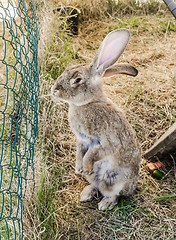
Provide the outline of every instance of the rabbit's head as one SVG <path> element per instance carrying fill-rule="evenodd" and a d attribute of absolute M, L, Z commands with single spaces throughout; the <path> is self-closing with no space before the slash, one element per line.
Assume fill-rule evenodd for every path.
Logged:
<path fill-rule="evenodd" d="M 99 49 L 91 64 L 87 65 L 82 65 L 74 66 L 65 70 L 62 75 L 58 78 L 56 82 L 52 88 L 52 95 L 57 99 L 71 103 L 77 105 L 83 105 L 89 103 L 98 99 L 102 97 L 102 76 L 108 77 L 120 73 L 135 76 L 137 75 L 138 71 L 133 67 L 128 64 L 121 64 L 112 66 L 118 59 L 121 55 L 125 49 L 127 45 L 130 38 L 130 32 L 126 29 L 120 29 L 111 32 L 106 36 Z"/>

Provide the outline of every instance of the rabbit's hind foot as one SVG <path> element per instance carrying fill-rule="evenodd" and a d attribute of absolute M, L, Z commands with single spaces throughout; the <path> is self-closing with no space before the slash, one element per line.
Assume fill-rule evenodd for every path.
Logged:
<path fill-rule="evenodd" d="M 80 201 L 83 202 L 91 201 L 93 198 L 93 197 L 97 191 L 92 185 L 89 185 L 85 187 L 81 193 L 80 197 Z"/>
<path fill-rule="evenodd" d="M 114 197 L 104 197 L 98 204 L 98 208 L 100 211 L 111 210 L 113 209 L 116 204 L 117 206 L 118 201 L 117 196 L 112 196 Z"/>

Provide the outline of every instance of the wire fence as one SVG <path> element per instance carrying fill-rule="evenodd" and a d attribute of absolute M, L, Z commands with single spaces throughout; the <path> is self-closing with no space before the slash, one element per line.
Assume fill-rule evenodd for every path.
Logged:
<path fill-rule="evenodd" d="M 24 199 L 31 199 L 35 184 L 34 157 L 34 146 L 37 135 L 37 125 L 38 119 L 37 115 L 38 107 L 39 83 L 39 76 L 37 59 L 38 49 L 38 31 L 34 0 L 0 0 L 0 239 L 23 239 L 23 225 Z"/>

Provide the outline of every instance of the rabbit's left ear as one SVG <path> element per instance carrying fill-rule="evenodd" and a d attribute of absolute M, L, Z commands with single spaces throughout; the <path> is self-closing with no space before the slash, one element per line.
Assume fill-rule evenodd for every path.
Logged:
<path fill-rule="evenodd" d="M 129 41 L 130 37 L 130 32 L 126 29 L 121 29 L 110 32 L 107 36 L 106 36 L 99 49 L 97 54 L 93 60 L 91 66 L 94 74 L 98 73 L 98 74 L 102 75 L 106 69 L 115 63 L 121 55 L 125 49 Z"/>

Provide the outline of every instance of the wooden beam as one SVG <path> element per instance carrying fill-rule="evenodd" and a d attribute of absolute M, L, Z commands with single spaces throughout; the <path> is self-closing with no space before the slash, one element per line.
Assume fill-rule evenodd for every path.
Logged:
<path fill-rule="evenodd" d="M 176 152 L 176 121 L 155 143 L 150 149 L 145 152 L 144 157 L 147 159 L 149 159 L 159 154 L 166 154 L 172 152 Z"/>

